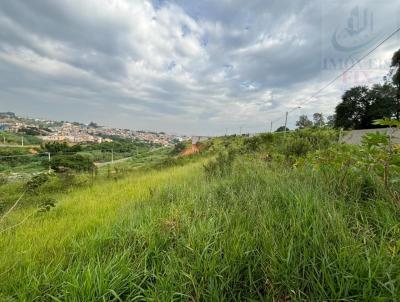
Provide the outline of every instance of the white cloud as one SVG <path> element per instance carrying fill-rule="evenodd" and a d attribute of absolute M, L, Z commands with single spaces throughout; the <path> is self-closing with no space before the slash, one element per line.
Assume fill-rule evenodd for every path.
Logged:
<path fill-rule="evenodd" d="M 330 44 L 331 34 L 353 7 L 335 2 L 328 12 L 323 9 L 324 1 L 288 1 L 268 3 L 264 1 L 174 1 L 155 4 L 148 1 L 109 0 L 63 1 L 39 0 L 35 1 L 5 0 L 0 3 L 0 24 L 4 30 L 0 34 L 0 71 L 4 76 L 0 83 L 0 104 L 8 110 L 21 110 L 21 113 L 73 120 L 87 119 L 122 127 L 163 129 L 167 131 L 198 133 L 224 133 L 227 127 L 238 131 L 239 124 L 254 129 L 264 129 L 267 121 L 282 116 L 285 111 L 295 107 L 341 71 L 321 68 L 321 55 L 337 56 Z M 331 113 L 344 88 L 355 83 L 352 78 L 337 83 L 317 99 L 302 107 L 303 112 L 323 111 Z M 379 27 L 385 32 L 392 30 L 396 11 L 400 6 L 393 1 L 390 11 L 386 6 L 373 6 Z M 397 45 L 393 40 L 376 53 L 374 57 L 381 60 L 391 56 Z M 368 71 L 369 80 L 378 80 L 386 72 L 384 67 Z M 358 5 L 366 7 L 370 5 L 368 0 L 359 0 Z M 35 100 L 36 106 L 30 105 Z M 384 21 L 382 15 L 388 16 Z"/>

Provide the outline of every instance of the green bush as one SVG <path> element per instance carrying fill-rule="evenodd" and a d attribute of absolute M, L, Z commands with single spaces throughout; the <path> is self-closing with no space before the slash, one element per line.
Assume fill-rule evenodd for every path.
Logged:
<path fill-rule="evenodd" d="M 95 168 L 93 161 L 89 158 L 85 156 L 78 154 L 71 155 L 57 155 L 51 158 L 51 167 L 54 171 L 59 172 L 77 171 L 82 172 L 92 172 Z"/>
<path fill-rule="evenodd" d="M 232 170 L 233 163 L 235 159 L 236 153 L 232 150 L 230 150 L 226 152 L 220 152 L 216 157 L 216 158 L 211 160 L 207 163 L 203 165 L 204 170 L 206 177 L 210 178 L 211 177 L 221 177 L 230 174 Z"/>
<path fill-rule="evenodd" d="M 68 153 L 75 153 L 81 151 L 82 151 L 82 149 L 81 145 L 77 145 L 71 146 L 69 145 L 65 142 L 48 142 L 43 145 L 43 148 L 46 152 L 50 152 L 51 154 Z"/>
<path fill-rule="evenodd" d="M 183 142 L 177 142 L 179 143 L 175 144 L 173 149 L 171 150 L 170 155 L 173 156 L 179 155 L 186 147 L 186 144 Z"/>
<path fill-rule="evenodd" d="M 39 207 L 39 212 L 46 212 L 50 211 L 50 209 L 56 206 L 57 200 L 56 200 L 53 198 L 45 198 L 40 202 Z"/>
<path fill-rule="evenodd" d="M 4 165 L 5 168 L 10 167 L 15 167 L 19 165 L 28 164 L 34 162 L 39 162 L 40 158 L 31 154 L 29 149 L 27 148 L 18 148 L 9 147 L 5 148 L 0 148 L 0 164 Z"/>
<path fill-rule="evenodd" d="M 312 148 L 312 147 L 311 143 L 307 140 L 300 138 L 295 137 L 297 138 L 292 138 L 287 142 L 285 152 L 286 157 L 295 156 L 299 157 L 302 156 L 306 155 Z"/>
<path fill-rule="evenodd" d="M 39 174 L 33 177 L 27 182 L 25 186 L 26 190 L 28 193 L 33 194 L 37 193 L 37 190 L 47 182 L 48 182 L 50 178 L 49 174 L 45 173 L 41 173 L 43 174 Z"/>
<path fill-rule="evenodd" d="M 245 138 L 243 144 L 243 148 L 244 146 L 245 151 L 252 152 L 258 151 L 261 147 L 261 141 L 258 136 L 256 136 L 249 138 Z"/>

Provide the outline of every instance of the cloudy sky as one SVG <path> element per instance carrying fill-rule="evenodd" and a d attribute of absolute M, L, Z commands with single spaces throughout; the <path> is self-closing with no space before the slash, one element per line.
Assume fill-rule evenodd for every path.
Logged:
<path fill-rule="evenodd" d="M 315 92 L 400 26 L 400 0 L 327 1 L 323 0 L 222 0 L 218 1 L 180 0 L 173 1 L 111 0 L 1 0 L 0 8 L 0 111 L 12 111 L 23 116 L 85 122 L 95 121 L 106 126 L 206 135 L 245 132 L 258 132 L 268 128 L 273 120 L 273 129 L 283 124 L 284 111 L 292 111 L 289 115 L 289 127 L 293 126 L 299 115 L 320 112 L 331 114 L 345 89 L 355 85 L 369 85 L 380 80 L 387 73 L 392 53 L 400 46 L 400 35 L 396 35 L 359 65 L 313 99 L 308 99 Z"/>

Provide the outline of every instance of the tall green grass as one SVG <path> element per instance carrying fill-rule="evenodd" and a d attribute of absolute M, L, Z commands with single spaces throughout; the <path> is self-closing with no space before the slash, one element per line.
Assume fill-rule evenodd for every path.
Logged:
<path fill-rule="evenodd" d="M 12 231 L 0 235 L 0 300 L 9 301 L 287 301 L 396 301 L 400 295 L 400 210 L 389 200 L 363 201 L 340 192 L 340 188 L 333 188 L 313 170 L 275 168 L 268 163 L 253 159 L 236 161 L 229 173 L 211 177 L 203 176 L 202 161 L 157 172 L 152 171 L 117 181 L 104 181 L 91 187 L 77 189 L 67 195 L 58 197 L 61 201 L 55 209 L 47 213 L 36 214 L 24 224 Z M 19 221 L 33 209 L 27 208 L 16 212 L 7 222 L 7 226 Z"/>

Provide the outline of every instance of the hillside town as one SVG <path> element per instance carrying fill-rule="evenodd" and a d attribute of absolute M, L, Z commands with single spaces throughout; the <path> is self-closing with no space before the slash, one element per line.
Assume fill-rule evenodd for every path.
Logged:
<path fill-rule="evenodd" d="M 11 112 L 0 113 L 0 131 L 6 131 L 16 133 L 23 133 L 37 136 L 46 142 L 67 142 L 72 144 L 87 143 L 95 143 L 110 142 L 116 139 L 122 139 L 133 140 L 165 146 L 171 145 L 190 138 L 182 135 L 167 134 L 163 132 L 155 132 L 139 130 L 138 131 L 127 129 L 112 128 L 100 126 L 93 122 L 86 124 L 62 121 L 63 122 L 42 119 L 22 118 Z"/>

